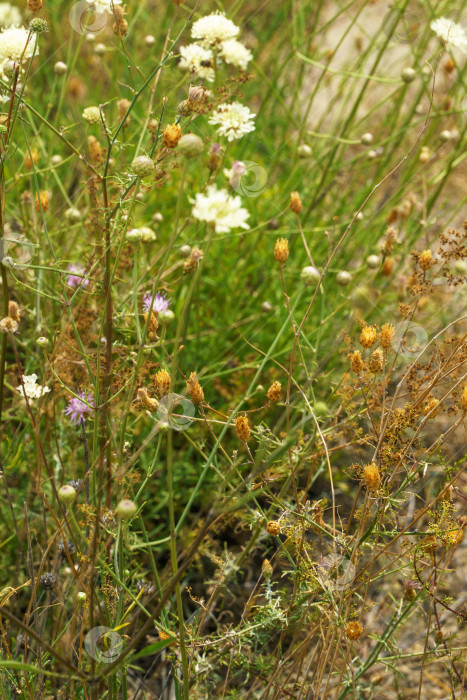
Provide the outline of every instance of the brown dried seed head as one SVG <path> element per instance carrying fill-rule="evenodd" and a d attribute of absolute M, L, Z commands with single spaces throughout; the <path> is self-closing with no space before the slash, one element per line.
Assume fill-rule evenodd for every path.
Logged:
<path fill-rule="evenodd" d="M 235 423 L 235 427 L 237 435 L 239 439 L 245 442 L 250 438 L 250 429 L 248 419 L 246 416 L 237 416 Z"/>
<path fill-rule="evenodd" d="M 384 355 L 382 348 L 378 348 L 374 350 L 371 356 L 369 364 L 370 371 L 375 374 L 383 371 Z"/>
<path fill-rule="evenodd" d="M 38 211 L 47 211 L 49 204 L 49 195 L 48 191 L 41 191 L 40 193 L 36 193 L 35 198 L 35 209 Z"/>
<path fill-rule="evenodd" d="M 128 99 L 124 98 L 119 100 L 117 104 L 118 107 L 120 120 L 122 120 L 130 107 L 132 103 Z M 125 120 L 123 126 L 125 127 L 129 125 L 131 120 L 130 115 Z"/>
<path fill-rule="evenodd" d="M 280 397 L 281 387 L 281 386 L 280 382 L 276 381 L 272 383 L 267 392 L 267 398 L 271 401 L 278 401 Z"/>
<path fill-rule="evenodd" d="M 33 12 L 37 12 L 41 9 L 43 4 L 43 0 L 27 0 L 27 6 L 29 10 Z"/>
<path fill-rule="evenodd" d="M 277 261 L 281 263 L 285 263 L 289 256 L 289 248 L 287 239 L 281 238 L 276 240 L 274 251 L 274 256 Z"/>
<path fill-rule="evenodd" d="M 128 31 L 128 22 L 124 19 L 118 19 L 113 25 L 113 30 L 115 34 L 121 37 L 127 36 L 126 35 Z M 114 11 L 115 11 L 118 6 L 114 6 Z"/>
<path fill-rule="evenodd" d="M 426 401 L 423 412 L 426 417 L 429 414 L 430 419 L 434 418 L 439 412 L 439 400 L 433 397 L 429 397 Z"/>
<path fill-rule="evenodd" d="M 158 396 L 162 397 L 168 394 L 170 389 L 170 376 L 166 370 L 162 369 L 156 373 L 155 378 L 157 389 Z"/>
<path fill-rule="evenodd" d="M 16 301 L 10 300 L 8 306 L 8 316 L 14 320 L 19 324 L 21 319 L 20 318 L 20 310 L 19 306 Z"/>
<path fill-rule="evenodd" d="M 263 576 L 267 579 L 270 579 L 272 575 L 273 571 L 272 566 L 269 560 L 268 559 L 264 559 L 262 563 L 262 572 Z"/>
<path fill-rule="evenodd" d="M 394 326 L 390 323 L 387 323 L 382 326 L 381 331 L 379 335 L 379 340 L 382 347 L 386 350 L 390 348 L 393 339 L 395 334 Z"/>
<path fill-rule="evenodd" d="M 25 164 L 26 168 L 31 169 L 33 165 L 36 165 L 38 161 L 39 157 L 39 153 L 38 153 L 37 149 L 31 149 L 27 156 L 25 160 Z"/>
<path fill-rule="evenodd" d="M 420 268 L 424 271 L 426 271 L 432 266 L 433 262 L 432 253 L 430 249 L 426 249 L 428 250 L 425 250 L 420 254 L 419 261 Z"/>
<path fill-rule="evenodd" d="M 352 621 L 347 624 L 346 630 L 345 628 L 345 633 L 348 639 L 353 641 L 359 639 L 363 631 L 363 627 L 358 621 Z"/>
<path fill-rule="evenodd" d="M 101 145 L 97 139 L 97 138 L 93 136 L 89 136 L 88 141 L 90 158 L 93 163 L 101 162 L 103 154 L 103 150 Z"/>
<path fill-rule="evenodd" d="M 156 335 L 159 324 L 155 314 L 151 311 L 150 316 L 148 311 L 143 314 L 145 322 L 146 323 L 149 315 L 148 333 L 148 338 L 151 339 Z"/>
<path fill-rule="evenodd" d="M 269 534 L 275 536 L 279 535 L 281 530 L 280 523 L 277 521 L 269 521 L 266 526 L 266 529 Z"/>
<path fill-rule="evenodd" d="M 360 341 L 361 345 L 365 348 L 369 348 L 373 346 L 376 341 L 377 336 L 376 329 L 372 326 L 366 326 L 361 330 Z"/>
<path fill-rule="evenodd" d="M 167 126 L 163 133 L 163 142 L 166 147 L 171 148 L 175 148 L 182 135 L 182 131 L 180 126 L 175 124 Z"/>
<path fill-rule="evenodd" d="M 393 258 L 389 257 L 385 259 L 381 268 L 381 273 L 385 276 L 391 276 L 394 270 L 395 262 Z"/>
<path fill-rule="evenodd" d="M 0 320 L 0 333 L 15 333 L 18 329 L 18 323 L 19 322 L 8 316 Z"/>
<path fill-rule="evenodd" d="M 374 490 L 378 488 L 381 483 L 381 479 L 378 467 L 373 461 L 371 464 L 365 466 L 363 474 L 363 480 L 368 489 Z"/>
<path fill-rule="evenodd" d="M 155 399 L 150 397 L 145 387 L 140 387 L 137 393 L 137 397 L 141 403 L 145 408 L 151 412 L 157 411 L 159 407 L 159 402 Z"/>
<path fill-rule="evenodd" d="M 204 401 L 204 392 L 197 378 L 196 372 L 192 372 L 189 377 L 187 381 L 187 386 L 191 398 L 194 403 L 199 404 Z"/>
<path fill-rule="evenodd" d="M 462 411 L 467 412 L 467 385 L 466 385 L 463 390 L 463 391 L 461 395 L 459 404 Z"/>
<path fill-rule="evenodd" d="M 364 364 L 359 350 L 355 350 L 351 355 L 350 360 L 350 368 L 355 374 L 359 375 L 363 372 L 364 368 Z"/>
<path fill-rule="evenodd" d="M 297 214 L 299 214 L 303 209 L 303 207 L 299 193 L 296 191 L 292 192 L 291 191 L 290 200 L 290 207 L 293 212 Z"/>

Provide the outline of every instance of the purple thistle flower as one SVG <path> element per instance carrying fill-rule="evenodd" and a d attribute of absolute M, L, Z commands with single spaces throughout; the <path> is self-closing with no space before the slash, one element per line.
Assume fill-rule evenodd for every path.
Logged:
<path fill-rule="evenodd" d="M 157 292 L 153 300 L 152 305 L 152 309 L 153 313 L 158 313 L 165 310 L 170 306 L 171 300 L 166 298 L 165 294 Z M 148 312 L 151 308 L 151 303 L 152 297 L 151 293 L 145 293 L 143 299 L 143 307 L 144 311 Z"/>
<path fill-rule="evenodd" d="M 74 288 L 81 286 L 89 286 L 89 279 L 83 276 L 85 272 L 85 268 L 80 265 L 70 264 L 68 267 L 69 272 L 79 274 L 72 274 L 68 275 L 67 280 L 67 286 Z"/>
<path fill-rule="evenodd" d="M 70 416 L 70 423 L 81 424 L 85 422 L 85 414 L 92 413 L 95 405 L 93 396 L 84 392 L 83 390 L 78 390 L 77 394 L 80 398 L 74 396 L 67 400 L 70 402 L 63 412 Z"/>

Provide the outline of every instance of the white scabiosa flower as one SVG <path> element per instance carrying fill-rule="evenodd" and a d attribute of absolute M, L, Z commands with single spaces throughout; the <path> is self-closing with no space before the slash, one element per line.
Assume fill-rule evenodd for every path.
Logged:
<path fill-rule="evenodd" d="M 17 387 L 18 392 L 25 398 L 25 393 L 28 399 L 33 399 L 40 398 L 46 393 L 50 392 L 50 388 L 46 386 L 41 386 L 37 384 L 37 377 L 36 373 L 31 375 L 23 375 L 24 390 L 22 385 Z"/>
<path fill-rule="evenodd" d="M 179 67 L 199 76 L 199 77 L 211 82 L 214 80 L 215 74 L 212 63 L 213 55 L 211 50 L 196 44 L 191 44 L 180 48 L 181 59 L 179 65 Z"/>
<path fill-rule="evenodd" d="M 7 2 L 0 2 L 0 28 L 9 27 L 13 25 L 19 25 L 22 20 L 20 12 L 18 9 Z"/>
<path fill-rule="evenodd" d="M 215 185 L 210 185 L 207 189 L 206 194 L 202 193 L 198 193 L 195 198 L 192 214 L 197 220 L 214 224 L 216 233 L 226 233 L 235 228 L 249 229 L 250 227 L 246 222 L 249 217 L 249 212 L 241 206 L 241 199 L 237 196 L 230 196 L 226 190 L 222 189 L 218 190 Z"/>
<path fill-rule="evenodd" d="M 10 27 L 0 32 L 0 61 L 2 64 L 9 60 L 19 62 L 21 58 L 26 59 L 31 58 L 34 54 L 38 55 L 38 49 L 36 48 L 37 38 L 37 34 L 32 34 L 26 29 L 22 27 Z"/>
<path fill-rule="evenodd" d="M 247 133 L 254 131 L 255 128 L 254 121 L 255 114 L 250 111 L 249 108 L 238 102 L 230 104 L 222 104 L 218 106 L 216 110 L 209 119 L 210 124 L 219 126 L 217 133 L 227 137 L 228 141 L 232 141 L 240 138 Z"/>
<path fill-rule="evenodd" d="M 250 50 L 246 48 L 243 44 L 235 39 L 230 39 L 221 43 L 221 57 L 225 62 L 243 70 L 246 70 L 248 65 L 252 58 L 252 54 Z"/>
<path fill-rule="evenodd" d="M 441 17 L 432 21 L 430 27 L 437 35 L 441 39 L 449 46 L 467 52 L 467 34 L 463 27 L 452 20 L 444 17 Z"/>
<path fill-rule="evenodd" d="M 96 14 L 102 14 L 104 13 L 113 14 L 112 5 L 116 6 L 122 4 L 122 0 L 105 0 L 87 0 L 88 3 L 93 6 L 92 9 Z"/>
<path fill-rule="evenodd" d="M 226 40 L 234 38 L 239 34 L 239 28 L 222 13 L 218 12 L 206 16 L 193 23 L 191 34 L 192 38 L 200 41 L 206 45 L 213 45 Z"/>

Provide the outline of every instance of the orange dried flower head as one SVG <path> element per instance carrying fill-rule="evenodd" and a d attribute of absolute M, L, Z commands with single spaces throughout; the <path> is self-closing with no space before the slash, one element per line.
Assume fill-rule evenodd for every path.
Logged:
<path fill-rule="evenodd" d="M 384 355 L 382 348 L 378 348 L 373 351 L 370 359 L 369 366 L 371 372 L 375 374 L 383 371 Z"/>
<path fill-rule="evenodd" d="M 145 408 L 151 412 L 157 411 L 159 407 L 159 402 L 155 399 L 150 397 L 145 387 L 139 387 L 137 394 L 137 398 Z"/>
<path fill-rule="evenodd" d="M 354 641 L 359 639 L 363 631 L 362 625 L 357 621 L 352 621 L 348 623 L 348 624 L 345 630 L 346 635 L 349 640 Z"/>
<path fill-rule="evenodd" d="M 439 412 L 439 400 L 431 396 L 426 402 L 424 408 L 424 415 L 426 416 L 429 414 L 430 419 L 434 418 Z"/>
<path fill-rule="evenodd" d="M 364 368 L 364 364 L 359 350 L 356 350 L 351 354 L 350 359 L 350 368 L 355 374 L 359 375 L 363 372 Z"/>
<path fill-rule="evenodd" d="M 279 535 L 281 530 L 280 523 L 277 521 L 269 521 L 266 526 L 266 529 L 269 534 L 275 536 Z"/>
<path fill-rule="evenodd" d="M 10 300 L 8 306 L 8 316 L 14 320 L 19 324 L 20 320 L 20 311 L 19 306 L 16 301 Z"/>
<path fill-rule="evenodd" d="M 276 240 L 274 251 L 274 256 L 276 260 L 282 264 L 286 262 L 289 256 L 289 248 L 287 239 L 283 238 L 280 238 Z"/>
<path fill-rule="evenodd" d="M 381 331 L 379 335 L 379 340 L 382 347 L 386 350 L 390 348 L 393 339 L 395 334 L 394 326 L 390 323 L 387 323 L 382 326 Z"/>
<path fill-rule="evenodd" d="M 467 412 L 467 385 L 466 385 L 463 390 L 463 391 L 461 395 L 459 404 L 462 411 Z"/>
<path fill-rule="evenodd" d="M 170 376 L 168 372 L 164 369 L 157 371 L 155 377 L 155 381 L 158 395 L 160 398 L 168 394 L 170 389 Z"/>
<path fill-rule="evenodd" d="M 27 0 L 27 5 L 29 10 L 33 12 L 37 12 L 41 9 L 43 4 L 43 0 Z"/>
<path fill-rule="evenodd" d="M 267 579 L 270 579 L 272 575 L 273 571 L 272 566 L 269 560 L 268 559 L 264 559 L 262 563 L 262 572 L 263 576 Z"/>
<path fill-rule="evenodd" d="M 97 163 L 101 161 L 103 156 L 103 151 L 102 147 L 97 138 L 93 136 L 89 136 L 88 141 L 89 148 L 90 158 L 93 163 Z"/>
<path fill-rule="evenodd" d="M 364 467 L 363 476 L 363 480 L 367 488 L 371 490 L 375 490 L 379 487 L 381 483 L 381 479 L 379 470 L 376 463 L 372 462 L 372 463 Z"/>
<path fill-rule="evenodd" d="M 187 386 L 191 398 L 194 403 L 199 404 L 204 401 L 204 392 L 197 378 L 196 372 L 192 372 L 189 377 L 187 381 Z"/>
<path fill-rule="evenodd" d="M 35 166 L 38 162 L 39 154 L 37 150 L 38 149 L 31 149 L 27 156 L 25 160 L 25 164 L 26 168 L 31 169 L 34 163 Z"/>
<path fill-rule="evenodd" d="M 248 419 L 246 416 L 237 416 L 235 423 L 235 427 L 238 438 L 244 442 L 248 441 L 250 434 L 250 429 Z"/>
<path fill-rule="evenodd" d="M 299 214 L 303 209 L 303 207 L 299 193 L 296 191 L 292 192 L 291 191 L 290 200 L 290 207 L 293 212 L 297 214 Z"/>
<path fill-rule="evenodd" d="M 428 249 L 423 251 L 420 255 L 419 260 L 419 264 L 420 268 L 424 271 L 426 271 L 432 266 L 433 262 L 432 253 L 430 249 Z"/>
<path fill-rule="evenodd" d="M 163 142 L 166 147 L 171 148 L 175 148 L 182 135 L 182 131 L 180 126 L 175 124 L 167 126 L 163 133 Z"/>
<path fill-rule="evenodd" d="M 381 273 L 385 276 L 391 276 L 394 270 L 395 260 L 389 257 L 385 259 L 381 268 Z"/>
<path fill-rule="evenodd" d="M 41 191 L 40 194 L 36 193 L 35 200 L 35 207 L 37 211 L 47 211 L 49 204 L 49 195 L 48 191 Z"/>
<path fill-rule="evenodd" d="M 276 381 L 272 383 L 267 392 L 267 398 L 271 401 L 278 401 L 280 397 L 281 387 L 281 386 L 280 382 Z"/>
<path fill-rule="evenodd" d="M 148 320 L 149 315 L 148 334 L 148 338 L 151 339 L 156 335 L 159 324 L 155 315 L 152 311 L 150 313 L 145 311 L 144 316 L 145 324 Z"/>
<path fill-rule="evenodd" d="M 376 341 L 377 336 L 376 329 L 372 326 L 365 326 L 361 332 L 360 338 L 360 342 L 363 348 L 371 348 Z"/>

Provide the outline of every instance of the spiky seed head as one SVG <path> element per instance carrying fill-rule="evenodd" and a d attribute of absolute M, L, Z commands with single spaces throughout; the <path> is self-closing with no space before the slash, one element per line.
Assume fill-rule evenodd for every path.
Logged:
<path fill-rule="evenodd" d="M 373 462 L 365 466 L 363 472 L 363 480 L 367 488 L 371 490 L 376 490 L 380 486 L 381 482 L 381 478 L 379 470 L 375 462 Z"/>
<path fill-rule="evenodd" d="M 375 343 L 377 338 L 377 334 L 376 329 L 372 326 L 365 326 L 361 332 L 360 339 L 360 343 L 363 348 L 371 348 Z"/>
<path fill-rule="evenodd" d="M 281 528 L 280 523 L 277 521 L 268 521 L 266 527 L 267 533 L 273 536 L 277 536 L 280 534 Z"/>
<path fill-rule="evenodd" d="M 345 631 L 346 636 L 349 640 L 354 641 L 359 639 L 363 631 L 362 625 L 357 621 L 350 621 L 347 625 Z"/>
<path fill-rule="evenodd" d="M 289 256 L 289 248 L 287 239 L 284 238 L 280 238 L 276 240 L 274 251 L 274 257 L 279 263 L 284 264 L 287 260 Z"/>

